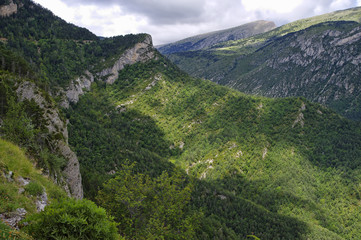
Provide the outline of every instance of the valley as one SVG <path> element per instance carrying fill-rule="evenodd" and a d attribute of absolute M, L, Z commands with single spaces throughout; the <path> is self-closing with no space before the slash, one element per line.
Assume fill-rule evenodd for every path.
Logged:
<path fill-rule="evenodd" d="M 11 0 L 12 4 L 18 4 L 17 12 L 1 19 L 0 37 L 9 40 L 0 43 L 0 191 L 0 214 L 10 216 L 24 208 L 29 213 L 22 217 L 28 224 L 24 227 L 19 220 L 16 239 L 295 239 L 361 239 L 361 127 L 360 122 L 351 120 L 358 117 L 357 95 L 345 99 L 339 89 L 337 99 L 344 101 L 349 119 L 339 114 L 339 109 L 332 110 L 335 93 L 325 94 L 323 105 L 308 91 L 302 92 L 296 83 L 287 83 L 292 69 L 301 86 L 313 83 L 314 89 L 320 89 L 325 83 L 316 81 L 302 82 L 309 72 L 301 69 L 309 66 L 343 80 L 346 93 L 357 94 L 357 73 L 345 76 L 357 65 L 358 35 L 358 23 L 343 18 L 347 13 L 326 15 L 337 22 L 324 21 L 325 17 L 305 21 L 301 28 L 291 24 L 262 34 L 231 42 L 224 42 L 206 49 L 172 54 L 165 57 L 153 45 L 151 36 L 147 34 L 128 35 L 100 39 L 89 31 L 67 23 L 30 0 Z M 210 73 L 226 76 L 243 69 L 242 83 L 221 78 L 209 77 L 212 81 L 191 76 L 183 70 L 188 59 L 197 69 L 207 64 L 216 68 L 202 68 Z M 50 196 L 44 211 L 38 212 L 35 208 L 40 192 Z M 35 190 L 21 191 L 20 177 L 35 182 Z M 344 61 L 339 71 L 328 69 L 329 56 L 336 58 L 334 66 Z M 267 95 L 268 84 L 254 80 L 268 75 L 274 89 Z M 231 72 L 211 72 L 228 65 L 229 61 L 236 61 Z M 291 56 L 285 41 L 306 54 L 293 53 L 301 59 Z M 6 220 L 2 218 L 0 230 L 8 236 L 13 229 L 5 224 Z M 320 42 L 325 45 L 332 44 L 337 48 L 318 52 Z M 242 86 L 252 88 L 251 95 L 236 90 Z M 273 34 L 281 34 L 271 40 L 257 42 Z M 250 47 L 239 48 L 240 43 L 251 43 Z M 11 178 L 7 177 L 10 171 L 16 174 Z M 287 96 L 279 95 L 279 91 L 285 92 Z M 15 163 L 15 159 L 21 159 L 21 163 Z"/>

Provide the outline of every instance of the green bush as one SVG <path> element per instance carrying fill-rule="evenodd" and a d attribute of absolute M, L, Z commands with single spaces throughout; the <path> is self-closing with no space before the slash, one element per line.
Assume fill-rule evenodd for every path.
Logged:
<path fill-rule="evenodd" d="M 80 200 L 68 199 L 58 202 L 54 202 L 46 207 L 44 211 L 30 216 L 25 220 L 29 225 L 25 227 L 25 230 L 35 238 L 39 240 L 44 239 L 75 239 L 79 240 L 84 239 L 121 239 L 117 233 L 116 223 L 114 222 L 112 218 L 108 217 L 104 209 L 98 207 L 92 202 L 88 200 Z"/>
<path fill-rule="evenodd" d="M 34 181 L 32 181 L 27 185 L 25 187 L 25 191 L 29 193 L 29 194 L 34 196 L 38 196 L 42 194 L 44 190 L 42 186 L 38 183 Z"/>

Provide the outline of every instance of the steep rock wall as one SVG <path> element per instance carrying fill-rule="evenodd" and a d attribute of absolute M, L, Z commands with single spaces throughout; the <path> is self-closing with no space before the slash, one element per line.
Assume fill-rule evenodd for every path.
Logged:
<path fill-rule="evenodd" d="M 134 64 L 138 62 L 145 62 L 147 61 L 155 58 L 155 54 L 154 49 L 152 44 L 152 40 L 150 35 L 147 35 L 147 36 L 143 42 L 138 43 L 132 48 L 126 50 L 114 64 L 111 68 L 104 69 L 104 70 L 97 74 L 100 77 L 108 76 L 106 80 L 107 84 L 113 84 L 118 77 L 118 72 L 123 69 L 126 65 L 130 65 Z"/>
<path fill-rule="evenodd" d="M 79 163 L 76 154 L 72 151 L 68 145 L 68 132 L 66 124 L 61 118 L 59 113 L 57 109 L 53 107 L 51 103 L 45 99 L 40 90 L 34 83 L 28 82 L 25 81 L 18 86 L 16 91 L 18 97 L 21 102 L 26 100 L 31 101 L 33 100 L 43 111 L 43 117 L 46 121 L 46 125 L 45 125 L 49 132 L 49 134 L 58 134 L 60 133 L 63 137 L 63 139 L 53 140 L 52 144 L 55 150 L 68 160 L 67 165 L 63 172 L 65 179 L 65 190 L 69 189 L 68 194 L 74 197 L 79 199 L 83 198 L 83 193 Z M 57 180 L 62 181 L 61 177 Z"/>
<path fill-rule="evenodd" d="M 108 84 L 113 84 L 119 76 L 118 72 L 122 70 L 127 65 L 131 65 L 140 62 L 146 62 L 156 58 L 155 50 L 152 43 L 152 39 L 150 35 L 147 35 L 143 41 L 136 44 L 131 48 L 127 49 L 110 68 L 107 68 L 98 73 L 94 75 L 88 71 L 78 78 L 72 81 L 69 86 L 64 92 L 65 98 L 60 105 L 65 108 L 69 108 L 69 103 L 77 103 L 81 95 L 90 90 L 91 83 L 97 78 L 106 78 L 105 81 Z"/>
<path fill-rule="evenodd" d="M 13 0 L 10 0 L 8 5 L 6 5 L 0 6 L 0 16 L 2 17 L 6 17 L 12 15 L 12 14 L 17 13 L 18 9 L 18 5 L 13 2 Z"/>

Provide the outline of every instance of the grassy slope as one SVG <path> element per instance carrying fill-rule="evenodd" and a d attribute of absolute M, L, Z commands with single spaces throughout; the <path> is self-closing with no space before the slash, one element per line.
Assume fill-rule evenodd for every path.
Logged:
<path fill-rule="evenodd" d="M 290 33 L 299 31 L 305 29 L 309 27 L 323 22 L 334 21 L 352 21 L 360 23 L 361 21 L 361 6 L 356 8 L 346 9 L 309 18 L 298 20 L 282 26 L 263 34 L 258 35 L 244 40 L 236 41 L 232 41 L 228 42 L 223 45 L 216 46 L 217 50 L 225 50 L 230 51 L 234 50 L 236 52 L 241 48 L 247 46 L 254 45 L 261 45 L 275 37 L 283 36 Z"/>
<path fill-rule="evenodd" d="M 36 206 L 35 202 L 38 196 L 32 196 L 29 192 L 19 193 L 19 188 L 24 188 L 18 180 L 19 176 L 28 179 L 32 182 L 38 184 L 44 188 L 50 201 L 54 199 L 59 199 L 66 196 L 65 192 L 58 186 L 45 176 L 40 173 L 42 172 L 34 167 L 34 163 L 25 156 L 24 151 L 17 146 L 0 138 L 0 213 L 12 212 L 19 208 L 23 208 L 30 214 L 36 212 Z M 0 239 L 33 239 L 23 233 L 12 229 L 0 221 Z M 13 181 L 9 182 L 4 175 L 9 173 L 9 171 L 13 171 Z"/>
<path fill-rule="evenodd" d="M 1 195 L 1 203 L 0 212 L 7 212 L 16 210 L 18 208 L 25 208 L 30 214 L 36 211 L 35 201 L 36 197 L 35 196 L 31 196 L 25 192 L 25 194 L 19 194 L 18 190 L 21 186 L 17 179 L 19 177 L 27 178 L 39 184 L 44 187 L 50 199 L 52 199 L 66 196 L 63 190 L 49 179 L 40 173 L 42 172 L 34 167 L 34 163 L 29 160 L 21 149 L 15 145 L 7 141 L 0 139 L 0 151 L 1 183 L 0 187 Z M 14 172 L 14 181 L 8 182 L 2 174 L 10 171 Z"/>
<path fill-rule="evenodd" d="M 122 71 L 118 80 L 113 86 L 99 86 L 91 93 L 83 98 L 71 113 L 70 141 L 75 147 L 83 166 L 88 165 L 85 152 L 100 148 L 96 159 L 105 164 L 104 159 L 121 162 L 126 158 L 146 164 L 147 155 L 151 158 L 148 168 L 161 168 L 157 164 L 167 159 L 182 168 L 199 181 L 193 200 L 196 207 L 204 208 L 207 216 L 224 224 L 220 229 L 232 229 L 241 239 L 252 232 L 262 239 L 304 239 L 308 237 L 312 239 L 348 239 L 361 237 L 357 231 L 361 226 L 360 192 L 357 188 L 361 178 L 359 165 L 361 144 L 360 126 L 346 120 L 329 110 L 302 98 L 272 99 L 251 97 L 206 81 L 192 79 L 181 73 L 165 60 L 144 65 L 134 65 Z M 94 145 L 91 135 L 83 133 L 91 130 L 84 126 L 83 122 L 90 122 L 112 132 L 113 137 L 121 136 L 123 143 L 115 149 L 119 152 L 131 152 L 123 158 L 112 159 L 106 151 L 112 147 L 99 139 L 98 145 Z M 89 103 L 94 98 L 108 101 L 106 109 L 101 106 L 92 107 Z M 134 149 L 147 149 L 149 153 L 140 157 Z M 118 117 L 123 121 L 118 129 L 114 126 Z M 155 142 L 161 142 L 163 147 L 159 149 L 151 144 Z M 95 113 L 98 117 L 90 116 L 80 109 Z M 140 127 L 150 122 L 152 127 Z M 109 164 L 109 170 L 116 165 Z M 128 129 L 126 133 L 122 133 L 122 129 Z M 89 164 L 95 169 L 95 165 Z"/>

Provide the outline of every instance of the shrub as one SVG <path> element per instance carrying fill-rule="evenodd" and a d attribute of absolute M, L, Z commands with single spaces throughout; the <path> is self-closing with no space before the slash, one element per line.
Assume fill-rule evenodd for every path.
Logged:
<path fill-rule="evenodd" d="M 37 213 L 30 216 L 25 220 L 29 225 L 25 227 L 25 230 L 35 238 L 39 240 L 46 239 L 79 239 L 77 240 L 86 239 L 118 239 L 120 238 L 117 232 L 116 224 L 112 218 L 108 217 L 104 209 L 96 206 L 96 204 L 88 200 L 82 200 L 66 199 L 66 200 L 55 202 L 47 206 L 43 212 Z"/>
<path fill-rule="evenodd" d="M 37 196 L 41 195 L 43 192 L 44 191 L 42 186 L 38 183 L 34 181 L 32 181 L 27 185 L 25 187 L 25 191 L 29 193 L 30 195 Z"/>

